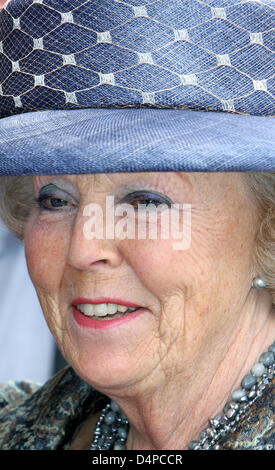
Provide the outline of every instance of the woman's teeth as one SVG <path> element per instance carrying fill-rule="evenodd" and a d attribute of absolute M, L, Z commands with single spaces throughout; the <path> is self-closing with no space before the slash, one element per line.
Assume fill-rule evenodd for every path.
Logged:
<path fill-rule="evenodd" d="M 82 313 L 87 316 L 92 317 L 105 317 L 109 315 L 113 315 L 120 314 L 120 316 L 126 313 L 130 313 L 136 310 L 138 308 L 130 308 L 126 306 L 116 304 L 108 303 L 104 303 L 100 304 L 86 304 L 76 305 L 76 308 Z"/>

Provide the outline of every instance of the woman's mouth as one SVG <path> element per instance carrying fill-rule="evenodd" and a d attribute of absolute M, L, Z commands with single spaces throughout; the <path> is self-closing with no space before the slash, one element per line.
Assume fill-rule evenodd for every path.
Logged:
<path fill-rule="evenodd" d="M 98 330 L 107 329 L 119 326 L 127 322 L 136 318 L 147 310 L 143 307 L 139 306 L 130 302 L 122 301 L 118 299 L 104 298 L 102 297 L 95 300 L 83 299 L 85 298 L 77 299 L 72 303 L 74 320 L 82 327 Z"/>
<path fill-rule="evenodd" d="M 116 319 L 131 313 L 135 311 L 140 307 L 134 308 L 123 305 L 111 303 L 100 303 L 98 304 L 80 304 L 75 306 L 81 313 L 87 317 L 95 319 L 101 321 L 106 321 Z"/>

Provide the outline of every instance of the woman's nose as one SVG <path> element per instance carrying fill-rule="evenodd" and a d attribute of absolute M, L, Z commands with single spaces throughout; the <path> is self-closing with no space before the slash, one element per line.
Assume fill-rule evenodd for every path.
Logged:
<path fill-rule="evenodd" d="M 72 230 L 68 252 L 67 261 L 70 265 L 80 270 L 89 270 L 89 271 L 101 268 L 107 269 L 117 267 L 122 263 L 122 255 L 118 247 L 117 240 L 108 238 L 104 235 L 101 237 L 92 239 L 88 237 L 85 228 L 85 218 L 81 216 L 77 218 Z"/>

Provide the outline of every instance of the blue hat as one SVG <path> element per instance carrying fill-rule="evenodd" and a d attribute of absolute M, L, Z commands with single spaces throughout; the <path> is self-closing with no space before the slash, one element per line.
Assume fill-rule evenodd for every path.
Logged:
<path fill-rule="evenodd" d="M 275 170 L 275 72 L 274 47 L 275 5 L 273 0 L 115 0 L 8 0 L 0 12 L 0 175 L 57 174 L 75 174 L 101 172 L 158 171 L 256 171 Z"/>

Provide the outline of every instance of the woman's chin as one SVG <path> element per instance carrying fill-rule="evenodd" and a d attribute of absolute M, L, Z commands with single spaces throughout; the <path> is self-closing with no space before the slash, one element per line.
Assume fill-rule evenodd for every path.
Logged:
<path fill-rule="evenodd" d="M 132 364 L 125 360 L 116 360 L 113 358 L 109 360 L 102 360 L 98 358 L 91 359 L 90 362 L 87 358 L 77 364 L 73 364 L 73 367 L 80 377 L 96 389 L 104 393 L 108 394 L 108 390 L 113 391 L 127 388 L 132 384 L 140 380 L 140 377 L 135 377 L 135 374 L 133 370 Z"/>
<path fill-rule="evenodd" d="M 68 321 L 64 329 L 69 332 L 70 341 L 67 344 L 66 351 L 64 354 L 67 360 L 77 372 L 79 376 L 96 388 L 103 389 L 101 388 L 123 387 L 140 379 L 140 377 L 135 377 L 138 370 L 143 372 L 149 364 L 148 349 L 150 344 L 152 349 L 152 339 L 148 332 L 152 331 L 153 321 L 152 315 L 148 310 L 142 309 L 144 311 L 132 316 L 121 323 L 115 323 L 108 328 L 108 321 L 98 320 L 95 329 L 94 320 L 90 322 L 85 318 L 74 311 L 72 315 L 67 316 Z M 104 328 L 100 327 L 102 324 Z"/>

